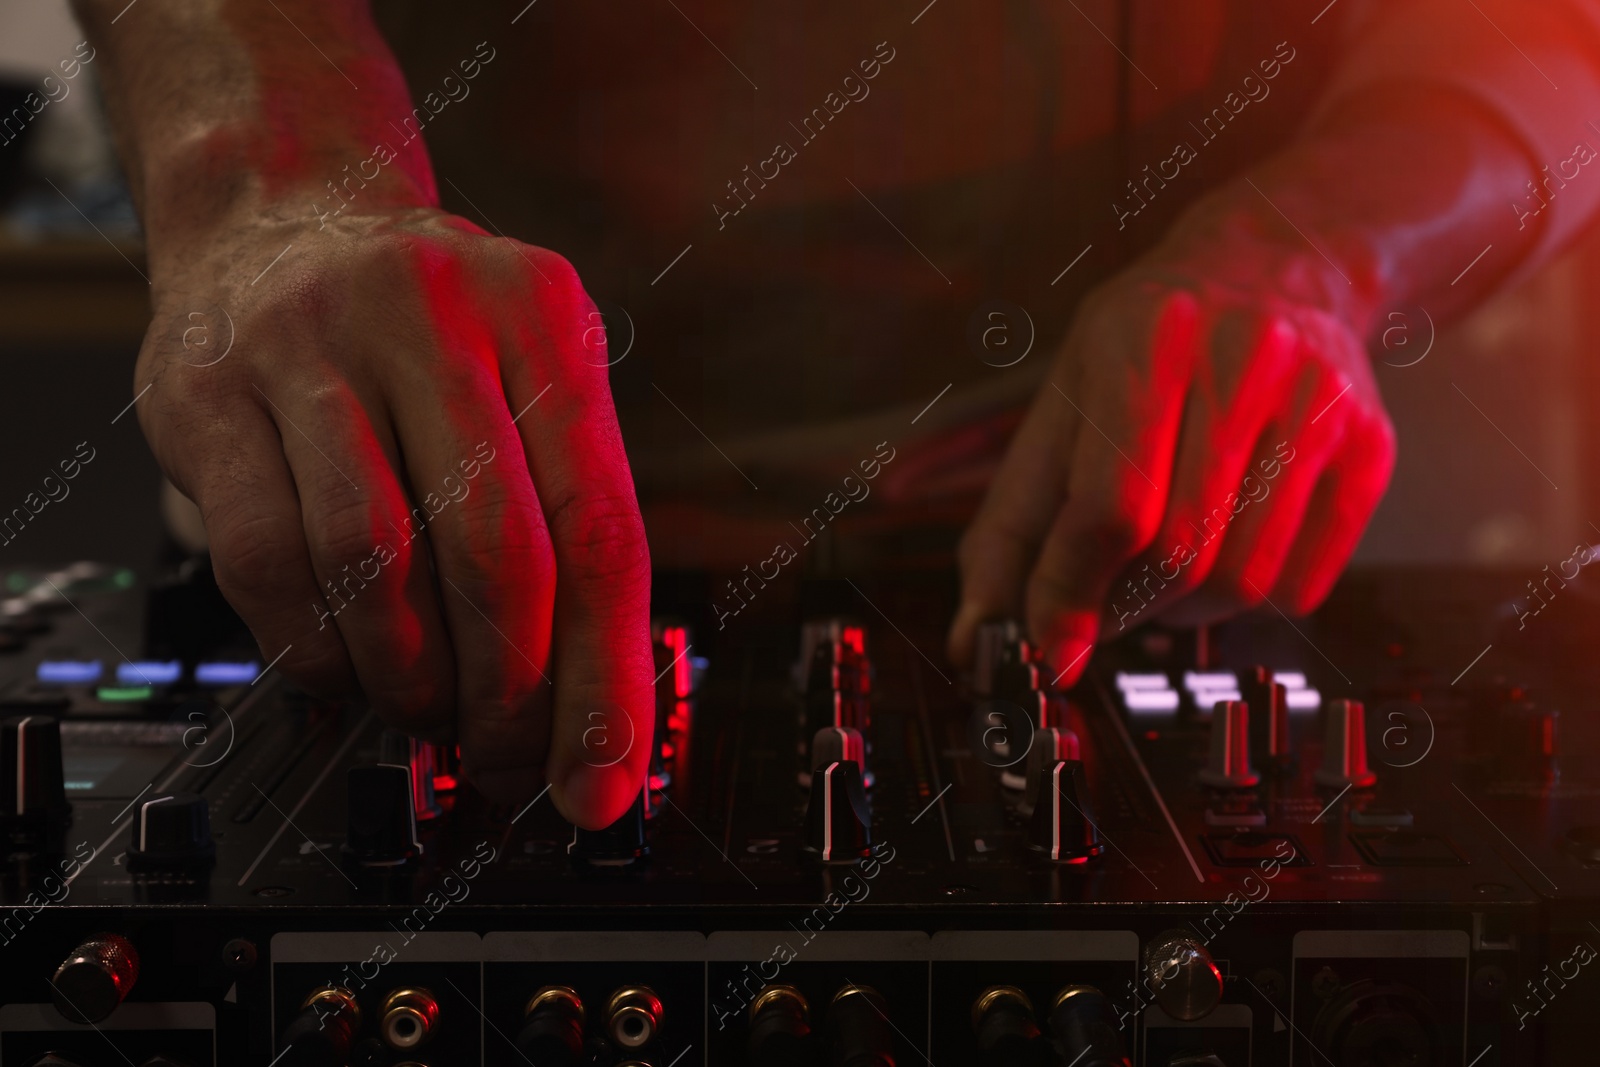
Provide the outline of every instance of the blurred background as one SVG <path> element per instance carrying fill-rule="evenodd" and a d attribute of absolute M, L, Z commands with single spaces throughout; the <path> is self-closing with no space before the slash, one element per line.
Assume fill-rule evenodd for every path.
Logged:
<path fill-rule="evenodd" d="M 148 319 L 148 296 L 137 224 L 117 169 L 102 113 L 93 62 L 35 115 L 21 102 L 82 40 L 64 0 L 28 0 L 0 5 L 0 371 L 0 420 L 0 516 L 10 511 L 84 441 L 96 455 L 71 485 L 72 505 L 49 504 L 11 543 L 0 543 L 0 567 L 95 557 L 140 567 L 154 558 L 161 543 L 157 470 L 131 412 L 112 423 L 132 397 L 132 365 Z M 1360 562 L 1541 565 L 1565 559 L 1578 539 L 1600 541 L 1600 446 L 1593 412 L 1600 385 L 1595 292 L 1600 291 L 1600 236 L 1590 235 L 1552 265 L 1436 337 L 1420 312 L 1397 318 L 1373 349 L 1378 378 L 1400 434 L 1400 457 L 1393 484 L 1356 557 Z"/>

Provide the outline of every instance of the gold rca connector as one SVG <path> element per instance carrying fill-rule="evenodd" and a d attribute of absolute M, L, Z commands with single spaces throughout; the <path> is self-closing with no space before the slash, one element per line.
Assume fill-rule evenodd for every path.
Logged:
<path fill-rule="evenodd" d="M 361 1020 L 361 1010 L 353 992 L 338 986 L 325 986 L 312 991 L 302 1003 L 302 1010 L 311 1010 L 325 1023 L 330 1017 L 336 1020 L 352 1033 L 359 1031 Z"/>
<path fill-rule="evenodd" d="M 607 1005 L 605 1016 L 605 1029 L 612 1042 L 624 1049 L 632 1050 L 644 1047 L 654 1039 L 661 1026 L 664 1005 L 649 986 L 623 986 L 614 992 Z"/>
<path fill-rule="evenodd" d="M 1052 1013 L 1058 1010 L 1074 996 L 1084 996 L 1088 995 L 1099 996 L 1100 992 L 1096 987 L 1087 985 L 1069 985 L 1064 987 L 1057 993 L 1052 1006 Z"/>
<path fill-rule="evenodd" d="M 438 1002 L 430 991 L 422 987 L 401 987 L 390 992 L 383 1002 L 380 1035 L 385 1044 L 396 1050 L 406 1050 L 417 1047 L 429 1039 L 438 1025 L 440 1013 Z"/>
<path fill-rule="evenodd" d="M 768 986 L 754 999 L 748 1010 L 750 1020 L 753 1022 L 765 1012 L 781 1012 L 794 1017 L 803 1023 L 809 1021 L 809 1003 L 803 994 L 793 986 L 780 984 Z"/>
<path fill-rule="evenodd" d="M 1001 1010 L 1017 1011 L 1032 1016 L 1033 1006 L 1027 995 L 1015 987 L 1004 985 L 997 985 L 985 989 L 974 1001 L 971 1014 L 974 1032 L 981 1030 L 983 1022 L 993 1012 Z"/>
<path fill-rule="evenodd" d="M 581 1027 L 585 1016 L 585 1010 L 579 995 L 569 987 L 557 985 L 541 987 L 530 999 L 524 1011 L 525 1018 L 533 1016 L 537 1012 L 544 1010 L 575 1017 Z"/>

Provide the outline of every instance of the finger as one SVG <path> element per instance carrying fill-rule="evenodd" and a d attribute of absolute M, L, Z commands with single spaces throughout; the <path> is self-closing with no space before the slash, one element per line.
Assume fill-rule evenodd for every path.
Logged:
<path fill-rule="evenodd" d="M 950 630 L 948 644 L 951 658 L 963 666 L 970 661 L 978 625 L 987 620 L 1021 615 L 1023 585 L 1041 543 L 1065 496 L 1066 471 L 1080 419 L 1051 389 L 1036 400 L 1012 442 L 978 512 L 962 538 L 958 554 L 961 577 L 961 601 Z"/>
<path fill-rule="evenodd" d="M 1197 361 L 1179 438 L 1171 492 L 1160 529 L 1151 544 L 1121 574 L 1111 590 L 1105 618 L 1116 622 L 1112 632 L 1120 633 L 1137 619 L 1151 619 L 1203 586 L 1228 541 L 1236 536 L 1233 524 L 1249 504 L 1243 487 L 1261 431 L 1292 369 L 1299 338 L 1288 322 L 1229 314 L 1210 331 L 1208 358 Z M 1224 380 L 1222 368 L 1235 368 L 1236 380 Z M 1229 358 L 1229 350 L 1249 352 L 1247 358 Z"/>
<path fill-rule="evenodd" d="M 530 248 L 550 282 L 532 280 L 546 313 L 519 338 L 500 364 L 506 390 L 551 535 L 557 570 L 554 658 L 555 706 L 548 772 L 554 801 L 569 820 L 590 828 L 607 825 L 623 813 L 644 784 L 654 729 L 654 676 L 649 627 L 650 589 L 649 553 L 603 361 L 595 358 L 596 337 L 584 338 L 594 307 L 564 259 Z"/>
<path fill-rule="evenodd" d="M 1393 468 L 1395 455 L 1394 430 L 1385 415 L 1368 413 L 1352 418 L 1346 442 L 1326 467 L 1308 505 L 1302 530 L 1273 588 L 1272 600 L 1287 613 L 1299 615 L 1311 612 L 1328 594 L 1356 548 L 1387 487 Z"/>
<path fill-rule="evenodd" d="M 264 659 L 307 690 L 329 696 L 353 696 L 359 685 L 341 634 L 328 613 L 307 546 L 300 503 L 279 435 L 271 420 L 254 404 L 237 404 L 200 431 L 190 433 L 177 449 L 169 448 L 158 433 L 151 440 L 176 486 L 199 506 L 207 534 L 214 573 L 220 590 L 254 635 Z"/>
<path fill-rule="evenodd" d="M 378 715 L 397 728 L 438 741 L 453 737 L 454 673 L 423 544 L 404 538 L 405 496 L 396 471 L 395 449 L 387 426 L 375 425 L 367 412 L 379 409 L 375 400 L 363 402 L 349 385 L 334 382 L 302 389 L 271 383 L 255 391 L 262 408 L 274 416 L 301 504 L 305 538 L 323 598 L 347 648 L 363 693 Z"/>
<path fill-rule="evenodd" d="M 531 797 L 540 786 L 549 746 L 552 698 L 551 667 L 551 623 L 557 584 L 555 560 L 539 501 L 492 357 L 496 341 L 480 323 L 453 322 L 451 332 L 430 337 L 438 361 L 404 361 L 414 377 L 393 379 L 386 390 L 407 464 L 413 508 L 406 530 L 430 546 L 437 571 L 437 586 L 457 672 L 456 719 L 464 771 L 479 789 L 493 799 L 514 802 Z"/>
<path fill-rule="evenodd" d="M 1296 403 L 1298 426 L 1287 431 L 1279 421 L 1264 430 L 1240 486 L 1240 500 L 1246 502 L 1230 528 L 1207 581 L 1199 590 L 1164 613 L 1164 620 L 1179 626 L 1203 625 L 1254 608 L 1271 594 L 1298 536 L 1315 536 L 1307 520 L 1307 509 L 1326 466 L 1344 442 L 1346 427 L 1345 413 L 1324 411 L 1324 406 L 1338 393 L 1340 379 L 1322 375 L 1324 383 L 1313 391 L 1301 391 L 1310 404 Z M 1324 412 L 1314 422 L 1309 412 Z"/>
<path fill-rule="evenodd" d="M 1082 405 L 1065 396 L 1064 403 L 1078 408 L 1086 424 L 1073 457 L 1067 499 L 1048 535 L 1026 588 L 1026 611 L 1031 633 L 1041 642 L 1059 684 L 1073 684 L 1098 636 L 1099 621 L 1111 582 L 1124 565 L 1146 547 L 1160 525 L 1167 501 L 1181 417 L 1195 358 L 1199 314 L 1195 300 L 1186 292 L 1166 296 L 1145 336 L 1104 338 L 1100 343 L 1148 346 L 1147 376 L 1099 375 L 1088 377 Z"/>

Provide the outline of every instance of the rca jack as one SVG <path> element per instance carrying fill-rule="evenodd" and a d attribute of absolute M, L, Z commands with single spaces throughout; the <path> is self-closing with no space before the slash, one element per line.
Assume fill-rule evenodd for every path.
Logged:
<path fill-rule="evenodd" d="M 385 998 L 380 1026 L 380 1035 L 385 1044 L 395 1050 L 409 1050 L 426 1042 L 437 1028 L 440 1014 L 438 1002 L 428 989 L 420 987 L 402 987 L 394 990 Z"/>
<path fill-rule="evenodd" d="M 662 1002 L 648 986 L 623 986 L 614 992 L 607 1005 L 605 1016 L 605 1030 L 611 1041 L 620 1048 L 631 1051 L 645 1047 L 654 1040 L 661 1026 L 663 1011 Z"/>

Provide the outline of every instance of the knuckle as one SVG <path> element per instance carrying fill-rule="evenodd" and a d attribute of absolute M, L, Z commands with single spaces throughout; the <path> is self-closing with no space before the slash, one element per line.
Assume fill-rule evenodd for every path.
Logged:
<path fill-rule="evenodd" d="M 332 504 L 307 511 L 310 519 L 312 548 L 315 555 L 324 565 L 341 566 L 371 556 L 377 544 L 385 540 L 386 523 L 375 508 L 358 504 Z"/>
<path fill-rule="evenodd" d="M 635 501 L 620 494 L 594 494 L 574 493 L 558 499 L 549 510 L 548 520 L 556 538 L 558 553 L 563 553 L 562 568 L 577 571 L 580 577 L 592 580 L 636 585 L 649 566 L 643 523 Z"/>
<path fill-rule="evenodd" d="M 300 551 L 300 535 L 293 525 L 269 514 L 242 515 L 235 507 L 223 505 L 208 516 L 207 525 L 217 579 L 224 592 L 231 590 L 250 592 L 277 586 L 281 581 L 282 572 L 291 565 Z"/>

